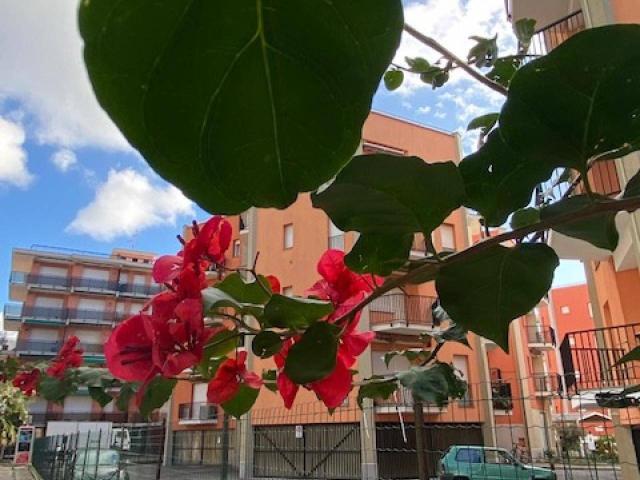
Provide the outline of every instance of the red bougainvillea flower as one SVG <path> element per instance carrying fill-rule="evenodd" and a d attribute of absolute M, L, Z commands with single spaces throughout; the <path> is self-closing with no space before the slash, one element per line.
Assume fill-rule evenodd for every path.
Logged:
<path fill-rule="evenodd" d="M 323 254 L 318 263 L 317 270 L 323 279 L 318 281 L 307 291 L 307 295 L 331 301 L 334 306 L 334 313 L 329 317 L 329 321 L 336 319 L 349 311 L 361 299 L 373 289 L 372 283 L 363 276 L 348 269 L 344 262 L 345 253 L 339 250 L 330 249 Z"/>
<path fill-rule="evenodd" d="M 183 249 L 176 255 L 170 255 L 159 257 L 154 263 L 152 274 L 154 279 L 158 283 L 165 283 L 170 282 L 177 278 L 182 270 L 186 268 L 192 268 L 198 271 L 206 270 L 210 262 L 221 263 L 224 259 L 224 254 L 229 247 L 231 241 L 232 231 L 230 223 L 220 216 L 214 216 L 200 227 L 195 221 L 192 228 L 193 238 L 188 243 L 179 237 L 183 244 Z"/>
<path fill-rule="evenodd" d="M 262 379 L 256 374 L 247 370 L 246 364 L 247 352 L 243 350 L 239 350 L 236 358 L 230 358 L 224 361 L 219 367 L 214 378 L 209 382 L 207 395 L 208 401 L 213 403 L 220 404 L 224 403 L 232 399 L 238 393 L 241 384 L 254 389 L 260 389 L 263 383 Z"/>
<path fill-rule="evenodd" d="M 205 343 L 220 329 L 205 328 L 203 319 L 202 302 L 198 299 L 184 299 L 174 308 L 174 315 L 171 319 L 159 318 L 152 314 L 150 323 L 150 336 L 153 344 L 152 351 L 153 364 L 166 376 L 177 375 L 201 361 Z"/>
<path fill-rule="evenodd" d="M 109 370 L 116 378 L 127 381 L 144 381 L 160 371 L 154 364 L 152 356 L 154 346 L 151 325 L 151 317 L 143 312 L 124 321 L 116 327 L 107 341 L 104 348 L 106 363 Z"/>
<path fill-rule="evenodd" d="M 52 362 L 50 367 L 46 371 L 47 375 L 60 379 L 64 378 L 67 368 L 77 368 L 82 364 L 83 358 L 83 349 L 78 348 L 79 340 L 77 336 L 70 336 L 60 350 L 56 358 Z"/>
<path fill-rule="evenodd" d="M 40 369 L 34 369 L 29 372 L 21 372 L 14 378 L 12 383 L 14 387 L 19 388 L 26 396 L 31 396 L 35 393 L 37 385 L 39 381 L 40 377 Z"/>
<path fill-rule="evenodd" d="M 281 292 L 281 286 L 280 282 L 277 277 L 276 277 L 272 275 L 269 275 L 265 277 L 268 280 L 271 290 L 274 294 L 280 294 Z"/>

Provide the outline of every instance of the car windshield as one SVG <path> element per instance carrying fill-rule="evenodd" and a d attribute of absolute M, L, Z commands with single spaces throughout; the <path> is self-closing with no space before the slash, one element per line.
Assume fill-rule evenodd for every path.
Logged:
<path fill-rule="evenodd" d="M 78 450 L 76 464 L 93 465 L 117 465 L 119 461 L 119 455 L 117 451 L 108 449 L 104 450 L 90 449 L 92 450 Z"/>

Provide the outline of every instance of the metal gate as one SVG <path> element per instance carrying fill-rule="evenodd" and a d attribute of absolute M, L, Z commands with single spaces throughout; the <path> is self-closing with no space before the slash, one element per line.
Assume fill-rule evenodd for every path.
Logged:
<path fill-rule="evenodd" d="M 376 428 L 376 441 L 378 465 L 378 475 L 380 479 L 406 479 L 418 477 L 418 468 L 415 429 L 414 424 L 407 424 L 403 426 L 399 423 L 377 423 Z M 483 445 L 483 438 L 481 425 L 477 423 L 439 423 L 439 424 L 424 424 L 424 441 L 427 470 L 429 477 L 434 477 L 437 473 L 438 461 L 449 446 L 456 444 L 468 445 L 472 444 Z"/>
<path fill-rule="evenodd" d="M 333 424 L 254 426 L 254 477 L 333 479 L 361 479 L 361 458 L 360 427 L 359 423 L 347 423 Z"/>

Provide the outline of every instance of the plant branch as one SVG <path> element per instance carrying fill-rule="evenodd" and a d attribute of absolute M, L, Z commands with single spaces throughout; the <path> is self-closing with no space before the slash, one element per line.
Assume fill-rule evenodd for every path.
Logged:
<path fill-rule="evenodd" d="M 508 91 L 505 87 L 489 79 L 470 66 L 462 59 L 436 41 L 432 38 L 421 33 L 411 26 L 406 23 L 404 25 L 404 30 L 420 42 L 436 51 L 446 58 L 450 60 L 466 72 L 475 79 L 489 88 L 501 94 L 506 96 Z"/>
<path fill-rule="evenodd" d="M 420 266 L 399 277 L 390 279 L 360 302 L 350 311 L 336 319 L 334 323 L 339 323 L 350 318 L 357 312 L 361 310 L 376 299 L 394 289 L 411 282 L 424 283 L 434 280 L 438 272 L 442 267 L 457 263 L 503 243 L 523 238 L 535 232 L 551 229 L 557 226 L 582 221 L 609 212 L 627 211 L 632 212 L 640 207 L 640 196 L 626 199 L 606 201 L 595 201 L 590 205 L 580 210 L 552 217 L 536 223 L 491 237 L 462 251 L 447 257 L 440 263 L 428 263 Z"/>

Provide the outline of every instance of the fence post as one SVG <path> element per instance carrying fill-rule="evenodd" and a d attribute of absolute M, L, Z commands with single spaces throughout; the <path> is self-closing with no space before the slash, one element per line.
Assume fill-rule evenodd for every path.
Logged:
<path fill-rule="evenodd" d="M 222 456 L 222 461 L 221 480 L 227 480 L 228 477 L 229 463 L 229 416 L 226 412 L 223 415 L 222 449 L 223 447 Z"/>
<path fill-rule="evenodd" d="M 418 464 L 418 480 L 428 480 L 426 461 L 424 441 L 424 421 L 423 402 L 414 398 L 413 404 L 415 433 L 416 439 L 416 449 Z"/>

